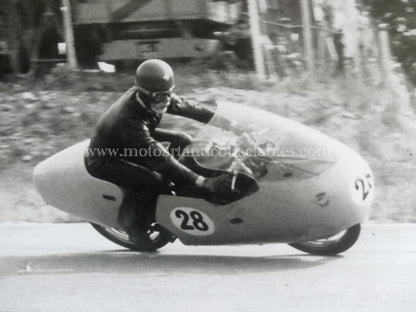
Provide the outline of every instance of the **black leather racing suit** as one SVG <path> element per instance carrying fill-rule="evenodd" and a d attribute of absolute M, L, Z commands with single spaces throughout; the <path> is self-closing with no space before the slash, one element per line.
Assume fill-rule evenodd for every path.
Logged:
<path fill-rule="evenodd" d="M 156 129 L 162 117 L 136 100 L 136 88 L 132 87 L 103 114 L 99 120 L 90 143 L 90 147 L 86 159 L 87 168 L 93 176 L 124 186 L 135 189 L 142 189 L 157 190 L 161 185 L 163 177 L 181 186 L 193 185 L 197 177 L 195 173 L 177 161 L 156 139 L 164 134 Z M 187 117 L 206 124 L 214 114 L 214 110 L 197 104 L 192 104 L 184 100 L 178 101 L 172 100 L 166 113 Z M 158 180 L 157 175 L 150 175 L 143 171 L 143 166 L 160 174 Z M 109 151 L 118 149 L 118 153 L 110 155 Z M 129 151 L 128 156 L 123 152 Z"/>

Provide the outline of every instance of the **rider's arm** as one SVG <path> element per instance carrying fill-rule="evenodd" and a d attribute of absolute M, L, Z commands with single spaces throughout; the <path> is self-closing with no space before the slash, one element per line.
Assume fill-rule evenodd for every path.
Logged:
<path fill-rule="evenodd" d="M 171 102 L 168 108 L 167 113 L 193 119 L 202 123 L 208 123 L 215 114 L 215 108 L 212 108 L 188 101 L 180 97 L 173 93 L 171 100 Z"/>
<path fill-rule="evenodd" d="M 134 146 L 130 147 L 139 149 L 137 153 L 134 157 L 129 158 L 129 161 L 145 166 L 161 174 L 178 185 L 192 185 L 196 183 L 199 176 L 176 160 L 164 147 L 151 136 L 148 127 L 144 124 L 134 119 L 129 121 L 128 120 L 129 128 L 133 131 L 127 135 L 135 138 L 134 141 Z"/>
<path fill-rule="evenodd" d="M 224 116 L 216 115 L 215 114 L 215 107 L 204 106 L 198 103 L 192 103 L 180 97 L 175 94 L 172 95 L 171 103 L 168 108 L 167 113 L 178 115 L 189 118 L 193 119 L 200 122 L 205 123 L 211 122 L 213 126 L 229 131 L 231 131 L 239 135 L 245 132 L 238 125 L 235 121 L 228 118 Z"/>

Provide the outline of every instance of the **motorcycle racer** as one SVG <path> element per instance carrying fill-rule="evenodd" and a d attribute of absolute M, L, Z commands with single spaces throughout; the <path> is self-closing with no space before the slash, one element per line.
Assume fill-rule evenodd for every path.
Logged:
<path fill-rule="evenodd" d="M 99 120 L 89 146 L 89 152 L 86 157 L 86 163 L 89 173 L 96 177 L 132 189 L 139 191 L 136 199 L 141 207 L 148 209 L 155 206 L 157 195 L 166 190 L 167 180 L 178 186 L 194 186 L 207 196 L 214 195 L 227 195 L 230 191 L 231 177 L 225 174 L 214 178 L 208 178 L 197 174 L 179 162 L 169 151 L 181 151 L 192 142 L 192 137 L 186 133 L 158 128 L 163 114 L 167 113 L 193 119 L 202 123 L 208 123 L 215 113 L 213 109 L 197 104 L 192 104 L 175 94 L 174 74 L 171 66 L 162 60 L 152 59 L 142 63 L 136 70 L 135 85 L 128 90 L 113 104 L 104 113 Z M 120 211 L 119 220 L 120 224 L 125 227 L 134 241 L 134 229 L 145 209 L 136 209 L 136 211 Z M 146 153 L 137 153 L 133 156 L 120 154 L 106 155 L 90 152 L 95 150 L 117 148 L 140 149 Z M 235 126 L 231 120 L 224 120 L 223 125 L 229 130 L 239 133 L 239 128 Z M 161 140 L 170 142 L 170 150 L 161 145 Z"/>

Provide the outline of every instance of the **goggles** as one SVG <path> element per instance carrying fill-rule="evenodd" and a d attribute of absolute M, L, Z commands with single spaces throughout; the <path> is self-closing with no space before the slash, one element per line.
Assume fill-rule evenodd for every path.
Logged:
<path fill-rule="evenodd" d="M 165 101 L 167 98 L 171 98 L 171 96 L 173 92 L 174 86 L 172 87 L 170 91 L 156 91 L 152 92 L 145 89 L 139 86 L 138 85 L 138 90 L 144 93 L 149 97 L 151 101 L 156 103 Z"/>

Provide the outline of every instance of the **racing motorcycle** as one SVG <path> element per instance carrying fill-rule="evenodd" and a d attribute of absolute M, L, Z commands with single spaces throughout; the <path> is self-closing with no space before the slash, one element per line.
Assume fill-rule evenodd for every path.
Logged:
<path fill-rule="evenodd" d="M 86 169 L 85 162 L 89 139 L 62 150 L 35 166 L 33 177 L 35 186 L 46 203 L 65 212 L 90 222 L 97 231 L 113 242 L 129 249 L 140 251 L 154 251 L 177 239 L 186 245 L 205 245 L 287 243 L 304 252 L 321 255 L 333 255 L 346 251 L 358 240 L 362 223 L 368 219 L 374 192 L 373 175 L 367 163 L 352 149 L 314 129 L 275 114 L 258 109 L 228 102 L 218 102 L 215 115 L 208 124 L 189 126 L 195 133 L 195 140 L 178 159 L 198 174 L 211 177 L 226 173 L 232 175 L 231 194 L 226 198 L 208 200 L 192 192 L 186 192 L 172 185 L 170 192 L 159 195 L 155 209 L 149 211 L 137 226 L 140 230 L 139 240 L 133 243 L 118 221 L 119 211 L 129 205 L 137 205 L 137 201 L 131 201 L 133 191 L 91 176 Z M 221 128 L 222 115 L 247 128 L 247 133 L 238 136 Z"/>

